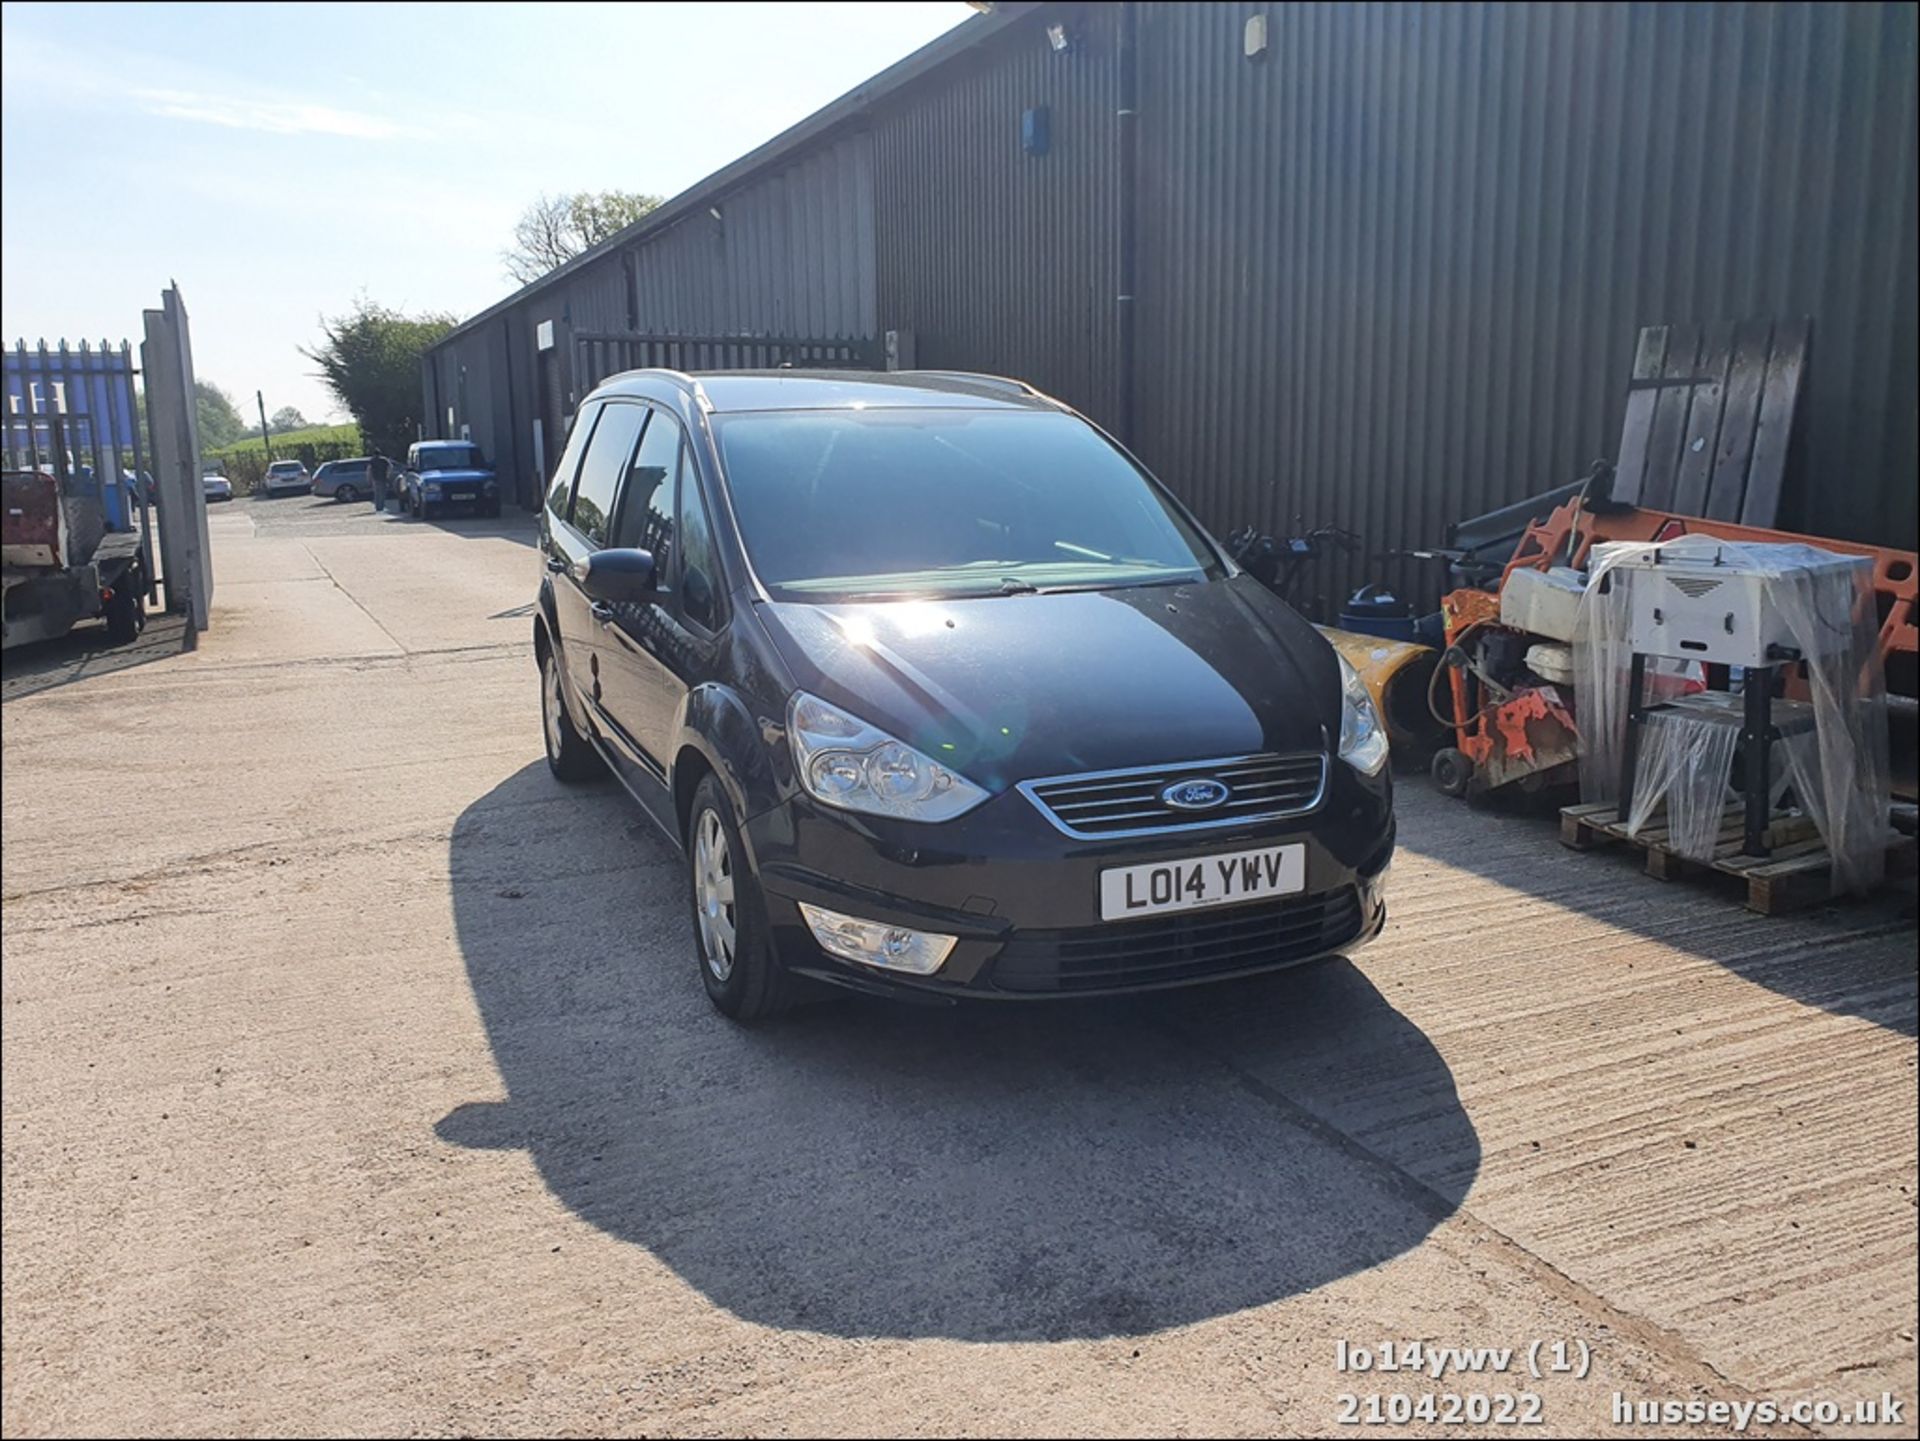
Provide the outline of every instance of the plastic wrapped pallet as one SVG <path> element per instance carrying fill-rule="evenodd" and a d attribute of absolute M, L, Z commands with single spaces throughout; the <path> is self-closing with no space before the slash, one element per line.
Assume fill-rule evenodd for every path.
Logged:
<path fill-rule="evenodd" d="M 1813 724 L 1792 726 L 1775 752 L 1798 803 L 1811 819 L 1831 854 L 1834 889 L 1865 892 L 1883 879 L 1889 818 L 1886 698 L 1869 561 L 1798 544 L 1749 544 L 1691 535 L 1664 542 L 1595 546 L 1574 645 L 1582 732 L 1581 777 L 1583 801 L 1615 801 L 1625 738 L 1636 613 L 1640 616 L 1642 654 L 1658 655 L 1645 638 L 1646 617 L 1664 598 L 1681 607 L 1691 577 L 1761 578 L 1762 602 L 1739 615 L 1737 631 L 1744 640 L 1761 630 L 1802 657 Z M 1664 799 L 1672 844 L 1683 856 L 1710 857 L 1730 785 L 1739 729 L 1713 716 L 1681 707 L 1651 712 L 1643 722 L 1629 832 L 1640 830 Z M 1647 663 L 1648 690 L 1658 694 L 1658 679 L 1690 664 L 1670 655 Z M 1729 638 L 1737 632 L 1731 613 L 1724 624 Z"/>
<path fill-rule="evenodd" d="M 1731 782 L 1744 721 L 1741 697 L 1710 692 L 1683 696 L 1643 716 L 1628 832 L 1637 835 L 1665 802 L 1669 849 L 1694 860 L 1711 860 L 1719 842 L 1726 805 L 1743 799 Z M 1776 699 L 1772 709 L 1775 727 L 1788 734 L 1771 748 L 1769 767 L 1771 809 L 1777 809 L 1789 787 L 1791 762 L 1787 747 L 1791 736 L 1812 729 L 1812 706 Z M 1718 776 L 1724 783 L 1716 789 L 1711 780 Z"/>

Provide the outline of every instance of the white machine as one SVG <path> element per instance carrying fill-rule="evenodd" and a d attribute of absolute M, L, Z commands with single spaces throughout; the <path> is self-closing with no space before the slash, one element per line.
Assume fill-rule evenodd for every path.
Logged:
<path fill-rule="evenodd" d="M 1619 559 L 1612 568 L 1615 585 L 1628 581 L 1630 650 L 1637 654 L 1753 668 L 1813 654 L 1827 654 L 1852 643 L 1851 617 L 1842 615 L 1797 634 L 1780 602 L 1789 595 L 1806 596 L 1824 572 L 1841 573 L 1872 568 L 1867 558 L 1826 553 L 1809 546 L 1710 544 L 1689 546 L 1640 547 L 1639 553 Z"/>
<path fill-rule="evenodd" d="M 1505 576 L 1499 595 L 1501 624 L 1566 645 L 1572 642 L 1576 635 L 1580 605 L 1587 579 L 1584 573 L 1562 566 L 1548 570 L 1518 569 Z"/>

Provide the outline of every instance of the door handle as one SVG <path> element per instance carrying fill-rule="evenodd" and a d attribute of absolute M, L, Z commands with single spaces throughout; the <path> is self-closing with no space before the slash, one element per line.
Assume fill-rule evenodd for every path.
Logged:
<path fill-rule="evenodd" d="M 611 624 L 616 616 L 613 607 L 605 602 L 596 601 L 592 603 L 590 610 L 596 621 L 603 625 Z"/>
<path fill-rule="evenodd" d="M 564 573 L 569 569 L 567 561 L 560 557 L 549 555 L 546 560 L 546 569 L 552 573 Z"/>

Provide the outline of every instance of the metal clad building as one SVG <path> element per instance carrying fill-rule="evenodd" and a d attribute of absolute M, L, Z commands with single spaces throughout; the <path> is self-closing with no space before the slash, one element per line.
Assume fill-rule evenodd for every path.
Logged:
<path fill-rule="evenodd" d="M 628 252 L 637 280 L 637 320 L 649 332 L 703 336 L 746 335 L 845 338 L 873 336 L 877 323 L 874 272 L 874 201 L 872 144 L 867 134 L 853 133 L 829 143 L 705 206 Z"/>
<path fill-rule="evenodd" d="M 1015 375 L 1105 421 L 1114 418 L 1119 403 L 1116 346 L 1119 214 L 1116 195 L 1117 7 L 1059 7 L 1070 49 L 1056 54 L 1043 33 L 1043 16 L 992 38 L 880 106 L 874 124 L 881 201 L 878 220 L 883 328 L 912 332 L 919 366 Z M 1028 153 L 1022 123 L 1045 125 L 1045 153 Z"/>
<path fill-rule="evenodd" d="M 1244 56 L 1244 11 L 1230 5 L 1142 7 L 1141 452 L 1176 478 L 1209 522 L 1338 521 L 1360 530 L 1376 548 L 1434 543 L 1447 523 L 1564 483 L 1616 449 L 1639 326 L 1809 315 L 1815 320 L 1798 471 L 1780 522 L 1856 539 L 1915 535 L 1915 12 L 1912 6 L 1302 5 L 1272 7 L 1263 57 Z"/>
<path fill-rule="evenodd" d="M 1616 449 L 1636 333 L 1642 325 L 1812 316 L 1812 357 L 1781 524 L 1849 538 L 1915 544 L 1920 315 L 1916 309 L 1916 9 L 1909 4 L 1552 5 L 1000 4 L 679 198 L 626 233 L 459 329 L 428 358 L 428 410 L 443 434 L 467 425 L 531 500 L 540 490 L 531 435 L 540 420 L 546 462 L 575 403 L 572 336 L 598 331 L 876 340 L 889 330 L 910 334 L 917 364 L 1026 377 L 1122 433 L 1213 524 L 1345 523 L 1377 549 L 1437 542 L 1447 522 L 1562 484 Z"/>

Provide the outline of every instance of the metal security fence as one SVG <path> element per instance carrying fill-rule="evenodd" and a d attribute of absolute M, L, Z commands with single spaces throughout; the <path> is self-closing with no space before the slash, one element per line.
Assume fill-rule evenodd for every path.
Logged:
<path fill-rule="evenodd" d="M 881 346 L 869 339 L 805 339 L 785 337 L 709 337 L 666 335 L 587 333 L 574 335 L 575 355 L 574 373 L 578 395 L 583 396 L 608 376 L 635 369 L 662 368 L 683 371 L 747 370 L 788 368 L 809 370 L 832 369 L 876 370 L 882 368 Z"/>
<path fill-rule="evenodd" d="M 86 340 L 71 348 L 65 341 L 51 347 L 43 340 L 30 349 L 22 339 L 4 353 L 6 408 L 4 423 L 6 465 L 11 469 L 44 468 L 63 476 L 84 467 L 100 478 L 116 478 L 120 469 L 142 470 L 144 463 L 133 381 L 137 374 L 130 342 L 124 341 L 116 348 L 104 339 L 96 350 Z"/>

